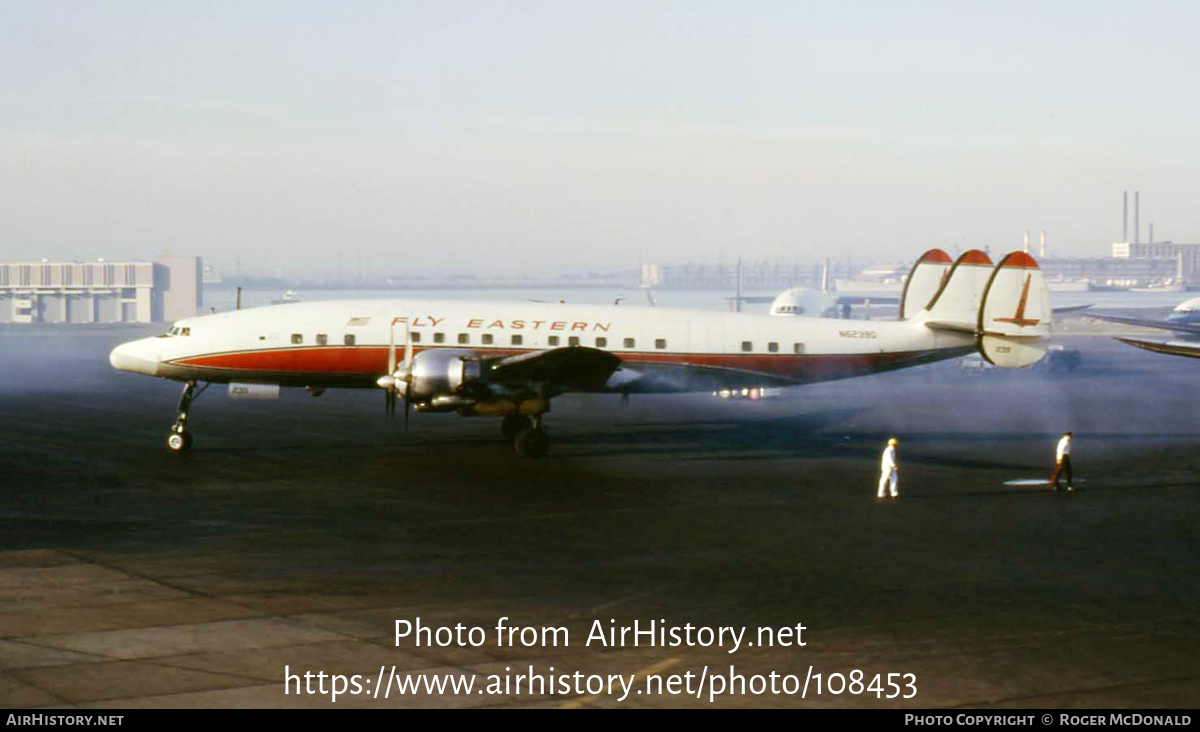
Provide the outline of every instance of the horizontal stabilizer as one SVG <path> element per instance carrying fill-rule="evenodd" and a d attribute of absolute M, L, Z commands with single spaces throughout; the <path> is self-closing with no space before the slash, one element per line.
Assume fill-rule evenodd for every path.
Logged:
<path fill-rule="evenodd" d="M 976 334 L 976 323 L 972 321 L 926 320 L 924 325 L 930 329 L 965 333 L 972 334 Z"/>

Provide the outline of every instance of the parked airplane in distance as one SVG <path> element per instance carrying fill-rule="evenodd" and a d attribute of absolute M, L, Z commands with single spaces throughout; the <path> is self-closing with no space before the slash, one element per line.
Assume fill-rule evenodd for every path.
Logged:
<path fill-rule="evenodd" d="M 731 309 L 740 312 L 743 303 L 770 303 L 768 311 L 772 316 L 850 318 L 853 305 L 866 305 L 868 318 L 871 304 L 893 306 L 899 304 L 899 298 L 889 295 L 869 292 L 853 293 L 834 292 L 830 287 L 830 271 L 828 260 L 822 270 L 820 288 L 798 286 L 787 289 L 775 296 L 744 296 L 740 294 L 729 298 Z"/>
<path fill-rule="evenodd" d="M 1165 321 L 1159 321 L 1102 314 L 1091 313 L 1087 316 L 1110 322 L 1171 331 L 1182 339 L 1169 341 L 1130 337 L 1115 337 L 1121 342 L 1146 350 L 1172 355 L 1200 358 L 1200 298 L 1191 298 L 1177 305 Z"/>
<path fill-rule="evenodd" d="M 185 382 L 176 420 L 166 439 L 170 451 L 185 451 L 193 444 L 187 421 L 192 402 L 211 383 L 230 383 L 230 393 L 277 395 L 279 387 L 307 387 L 315 394 L 333 386 L 383 389 L 387 414 L 393 414 L 397 396 L 405 401 L 405 424 L 410 411 L 455 411 L 464 416 L 503 416 L 502 430 L 522 457 L 541 457 L 550 444 L 542 422 L 553 398 L 567 392 L 631 393 L 712 392 L 727 388 L 791 386 L 904 368 L 978 352 L 997 366 L 1013 369 L 1037 362 L 1047 347 L 1052 315 L 1048 290 L 1037 264 L 1029 255 L 1014 251 L 995 266 L 983 251 L 969 250 L 954 261 L 943 251 L 933 248 L 914 264 L 901 299 L 899 321 L 854 321 L 671 309 L 532 303 L 492 303 L 402 300 L 307 302 L 227 312 L 179 320 L 165 334 L 122 344 L 112 351 L 109 362 L 117 369 Z"/>

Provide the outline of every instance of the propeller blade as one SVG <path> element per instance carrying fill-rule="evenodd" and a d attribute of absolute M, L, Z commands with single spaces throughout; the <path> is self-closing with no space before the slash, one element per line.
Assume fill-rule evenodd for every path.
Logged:
<path fill-rule="evenodd" d="M 408 428 L 411 405 L 412 388 L 411 379 L 407 382 L 406 386 L 404 402 L 404 428 L 407 433 Z"/>
<path fill-rule="evenodd" d="M 395 403 L 396 397 L 394 389 L 389 388 L 385 393 L 385 407 L 386 413 L 389 419 L 394 419 L 395 409 Z"/>
<path fill-rule="evenodd" d="M 413 350 L 411 334 L 411 328 L 409 323 L 406 319 L 405 326 L 405 356 L 406 376 L 411 377 L 413 364 Z M 411 383 L 411 378 L 405 379 Z"/>
<path fill-rule="evenodd" d="M 394 375 L 396 368 L 396 349 L 394 337 L 395 335 L 394 331 L 395 319 L 394 319 L 390 328 L 390 334 L 389 355 L 387 373 L 389 375 Z"/>

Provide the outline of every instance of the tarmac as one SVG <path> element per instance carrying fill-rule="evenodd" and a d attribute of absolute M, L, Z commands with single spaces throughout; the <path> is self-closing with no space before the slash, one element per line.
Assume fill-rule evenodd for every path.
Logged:
<path fill-rule="evenodd" d="M 110 369 L 107 351 L 142 332 L 128 328 L 7 329 L 0 338 L 0 706 L 105 708 L 338 707 L 584 707 L 1181 708 L 1200 705 L 1200 451 L 1200 361 L 1141 352 L 1099 335 L 1065 336 L 1084 360 L 1074 373 L 964 371 L 953 362 L 790 390 L 777 400 L 725 401 L 706 395 L 659 397 L 568 396 L 556 400 L 546 421 L 555 443 L 543 461 L 521 461 L 501 438 L 498 420 L 415 413 L 409 429 L 385 419 L 382 393 L 333 390 L 318 398 L 291 389 L 275 402 L 233 401 L 216 385 L 194 404 L 190 422 L 196 445 L 188 455 L 168 455 L 163 444 L 181 386 Z M 742 646 L 586 643 L 597 620 L 604 630 L 658 621 L 672 628 L 746 628 Z M 1004 483 L 1050 475 L 1057 437 L 1072 428 L 1077 494 Z M 631 678 L 630 693 L 582 688 L 510 686 L 531 668 L 535 674 Z M 431 627 L 481 628 L 483 643 L 396 640 L 397 619 Z M 889 436 L 899 438 L 900 499 L 875 499 L 880 454 Z M 566 628 L 570 643 L 498 644 L 499 619 L 512 628 Z M 305 671 L 350 681 L 355 674 L 363 693 L 307 693 L 300 678 Z M 396 679 L 474 682 L 472 692 L 399 693 Z M 799 626 L 805 645 L 760 644 L 759 633 Z M 805 683 L 805 691 L 752 693 L 773 674 Z M 744 693 L 713 693 L 732 665 L 749 687 Z M 678 674 L 678 693 L 646 684 Z M 489 676 L 510 684 L 488 694 Z"/>

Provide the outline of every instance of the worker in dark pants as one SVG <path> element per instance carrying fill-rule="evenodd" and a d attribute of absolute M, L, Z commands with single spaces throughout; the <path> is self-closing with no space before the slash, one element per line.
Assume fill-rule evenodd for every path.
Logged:
<path fill-rule="evenodd" d="M 1070 492 L 1075 490 L 1073 483 L 1073 474 L 1070 453 L 1071 449 L 1072 431 L 1066 431 L 1058 443 L 1056 451 L 1056 467 L 1050 478 L 1050 486 L 1056 491 L 1061 490 L 1059 483 L 1060 476 L 1065 472 L 1066 482 L 1066 490 Z"/>

